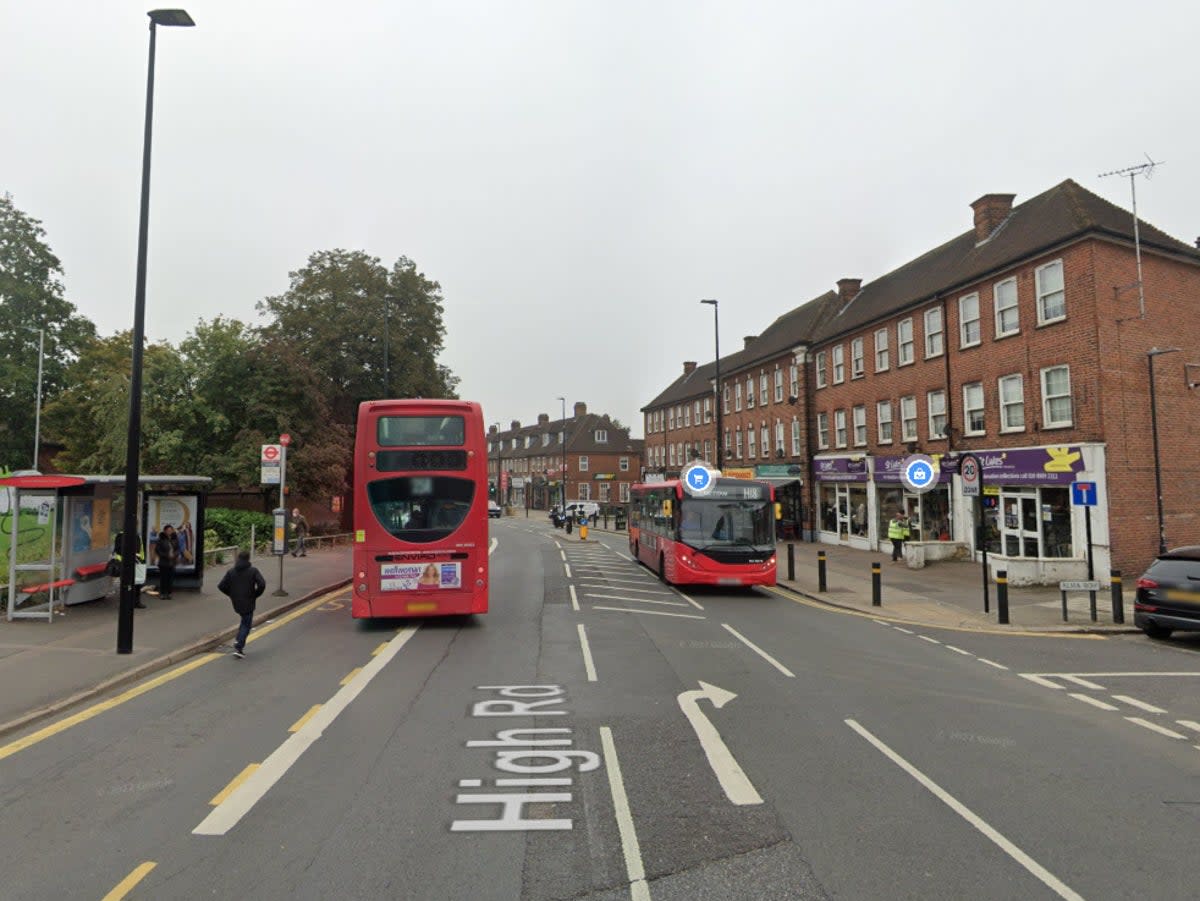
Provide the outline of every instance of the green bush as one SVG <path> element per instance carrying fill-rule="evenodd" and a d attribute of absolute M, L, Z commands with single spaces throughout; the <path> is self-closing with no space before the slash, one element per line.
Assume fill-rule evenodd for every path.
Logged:
<path fill-rule="evenodd" d="M 224 508 L 208 508 L 205 512 L 205 539 L 207 549 L 234 546 L 249 550 L 251 528 L 253 524 L 256 542 L 269 541 L 272 535 L 274 524 L 272 515 L 250 511 Z"/>

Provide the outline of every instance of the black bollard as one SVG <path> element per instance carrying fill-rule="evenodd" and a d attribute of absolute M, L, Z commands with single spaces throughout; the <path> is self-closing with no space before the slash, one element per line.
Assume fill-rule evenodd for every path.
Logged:
<path fill-rule="evenodd" d="M 1123 589 L 1122 584 L 1121 571 L 1116 569 L 1110 569 L 1110 580 L 1112 595 L 1112 608 L 1113 622 L 1117 624 L 1124 624 L 1123 598 Z"/>
<path fill-rule="evenodd" d="M 997 591 L 998 622 L 1001 624 L 1009 624 L 1008 593 L 1007 570 L 998 570 L 996 575 Z"/>
<path fill-rule="evenodd" d="M 787 546 L 787 577 L 789 581 L 795 581 L 795 575 L 794 544 L 790 543 Z"/>
<path fill-rule="evenodd" d="M 871 567 L 872 571 L 872 605 L 877 607 L 881 606 L 881 564 L 878 562 L 874 562 Z"/>
<path fill-rule="evenodd" d="M 818 558 L 818 588 L 819 592 L 825 592 L 827 589 L 826 566 L 826 555 L 824 551 L 819 551 L 817 556 Z"/>

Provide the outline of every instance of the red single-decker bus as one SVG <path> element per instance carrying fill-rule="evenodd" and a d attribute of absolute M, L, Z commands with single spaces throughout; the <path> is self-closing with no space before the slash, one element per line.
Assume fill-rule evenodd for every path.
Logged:
<path fill-rule="evenodd" d="M 487 462 L 482 410 L 478 403 L 454 400 L 403 399 L 366 401 L 359 407 L 354 462 L 354 569 L 352 615 L 356 618 L 428 616 L 486 613 L 488 609 L 488 575 Z"/>
<path fill-rule="evenodd" d="M 775 508 L 773 490 L 769 483 L 740 479 L 713 477 L 711 488 L 704 495 L 692 495 L 680 480 L 633 485 L 631 490 L 629 524 L 630 549 L 635 559 L 654 570 L 667 583 L 724 586 L 776 585 Z"/>

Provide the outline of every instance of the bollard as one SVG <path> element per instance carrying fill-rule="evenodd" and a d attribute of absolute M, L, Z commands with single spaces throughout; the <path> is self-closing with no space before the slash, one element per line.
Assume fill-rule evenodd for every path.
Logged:
<path fill-rule="evenodd" d="M 1117 624 L 1124 624 L 1123 598 L 1123 589 L 1122 584 L 1121 571 L 1116 569 L 1110 569 L 1110 580 L 1112 595 L 1112 608 L 1113 622 Z"/>
<path fill-rule="evenodd" d="M 580 524 L 579 531 L 580 540 L 587 540 L 588 527 L 586 521 Z"/>
<path fill-rule="evenodd" d="M 787 577 L 789 581 L 795 581 L 794 544 L 790 543 L 787 546 Z"/>
<path fill-rule="evenodd" d="M 881 564 L 875 561 L 872 565 L 872 605 L 877 607 L 881 605 Z"/>
<path fill-rule="evenodd" d="M 819 592 L 825 592 L 827 589 L 826 566 L 826 553 L 820 550 L 817 555 L 818 561 L 818 588 Z"/>
<path fill-rule="evenodd" d="M 998 570 L 996 575 L 997 589 L 997 598 L 998 620 L 999 624 L 1009 624 L 1008 593 L 1007 570 Z"/>

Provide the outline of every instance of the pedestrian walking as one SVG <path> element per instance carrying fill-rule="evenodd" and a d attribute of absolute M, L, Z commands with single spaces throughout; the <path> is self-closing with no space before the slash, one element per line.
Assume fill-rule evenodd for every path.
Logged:
<path fill-rule="evenodd" d="M 174 575 L 179 555 L 179 544 L 178 537 L 172 525 L 168 523 L 164 525 L 158 534 L 155 544 L 155 551 L 156 561 L 159 573 L 159 596 L 163 599 L 170 599 L 172 595 Z"/>
<path fill-rule="evenodd" d="M 234 610 L 240 617 L 240 624 L 235 641 L 233 655 L 240 659 L 244 657 L 244 648 L 251 629 L 257 598 L 264 593 L 266 586 L 265 580 L 259 570 L 251 564 L 249 551 L 241 550 L 233 567 L 228 570 L 222 578 L 218 586 L 218 590 L 230 597 Z"/>
<path fill-rule="evenodd" d="M 888 537 L 892 542 L 892 562 L 897 562 L 903 554 L 903 544 L 909 538 L 910 532 L 909 524 L 904 515 L 902 510 L 897 510 L 889 522 L 888 529 Z"/>
<path fill-rule="evenodd" d="M 296 543 L 292 551 L 292 556 L 306 556 L 305 541 L 309 529 L 307 521 L 298 508 L 294 508 L 292 514 L 292 525 Z"/>

